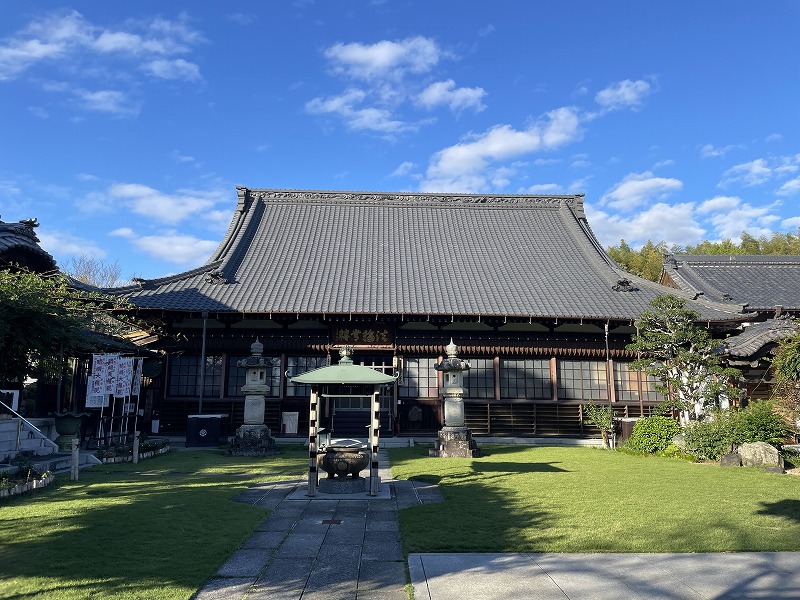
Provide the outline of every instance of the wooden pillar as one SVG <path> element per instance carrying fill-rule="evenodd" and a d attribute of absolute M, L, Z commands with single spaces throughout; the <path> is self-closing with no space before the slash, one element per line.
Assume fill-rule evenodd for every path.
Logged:
<path fill-rule="evenodd" d="M 495 356 L 493 359 L 494 391 L 494 397 L 495 401 L 500 401 L 501 397 L 500 364 L 500 360 L 499 356 Z"/>
<path fill-rule="evenodd" d="M 379 397 L 380 391 L 380 386 L 376 385 L 372 395 L 372 416 L 370 430 L 371 459 L 370 468 L 370 485 L 369 496 L 375 496 L 378 494 L 379 484 L 379 479 L 378 470 L 379 460 L 378 456 L 379 450 L 380 405 L 380 401 Z"/>
<path fill-rule="evenodd" d="M 315 385 L 311 390 L 310 399 L 309 430 L 309 463 L 308 486 L 307 496 L 315 496 L 316 489 L 318 481 L 317 464 L 317 438 L 318 422 L 317 418 L 318 406 L 318 389 Z"/>

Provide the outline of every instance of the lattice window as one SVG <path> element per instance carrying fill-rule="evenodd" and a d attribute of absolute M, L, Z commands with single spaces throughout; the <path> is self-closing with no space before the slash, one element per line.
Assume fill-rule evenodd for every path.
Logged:
<path fill-rule="evenodd" d="M 438 383 L 438 372 L 434 369 L 438 359 L 425 357 L 419 358 L 405 358 L 403 362 L 402 378 L 399 388 L 399 396 L 405 398 L 435 398 L 439 396 Z"/>
<path fill-rule="evenodd" d="M 562 399 L 589 400 L 608 400 L 608 392 L 606 374 L 606 363 L 602 361 L 568 360 L 561 359 L 556 362 L 558 366 L 558 378 L 557 382 L 558 392 L 558 398 Z"/>
<path fill-rule="evenodd" d="M 199 396 L 200 390 L 200 365 L 201 361 L 199 356 L 185 355 L 171 356 L 169 375 L 169 396 Z M 203 390 L 203 397 L 219 397 L 221 389 L 223 357 L 210 355 L 206 356 L 205 371 L 205 383 Z"/>
<path fill-rule="evenodd" d="M 552 399 L 552 392 L 550 374 L 550 360 L 544 359 L 510 360 L 502 358 L 500 368 L 501 399 L 526 399 L 530 398 L 543 399 Z"/>
<path fill-rule="evenodd" d="M 495 399 L 495 394 L 494 363 L 493 359 L 479 358 L 466 358 L 471 368 L 465 374 L 465 380 L 464 384 L 467 390 L 465 396 L 471 398 Z"/>
<path fill-rule="evenodd" d="M 298 375 L 317 368 L 327 366 L 327 358 L 324 356 L 291 356 L 287 358 L 287 377 L 286 392 L 287 396 L 310 396 L 311 387 L 307 385 L 297 385 L 290 382 L 291 377 Z"/>
<path fill-rule="evenodd" d="M 618 362 L 614 362 L 614 376 L 616 389 L 617 399 L 623 401 L 634 401 L 638 403 L 639 399 L 640 380 L 641 382 L 641 400 L 647 402 L 656 402 L 660 401 L 664 398 L 655 388 L 656 378 L 647 374 L 643 371 L 638 371 L 631 368 L 630 363 Z"/>

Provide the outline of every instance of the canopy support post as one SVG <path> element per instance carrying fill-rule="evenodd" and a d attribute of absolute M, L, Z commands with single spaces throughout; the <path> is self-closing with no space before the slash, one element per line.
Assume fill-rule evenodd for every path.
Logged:
<path fill-rule="evenodd" d="M 314 497 L 316 493 L 316 489 L 318 481 L 317 460 L 317 436 L 318 422 L 317 418 L 318 404 L 318 389 L 315 385 L 311 390 L 310 399 L 309 428 L 309 462 L 308 485 L 307 496 Z"/>

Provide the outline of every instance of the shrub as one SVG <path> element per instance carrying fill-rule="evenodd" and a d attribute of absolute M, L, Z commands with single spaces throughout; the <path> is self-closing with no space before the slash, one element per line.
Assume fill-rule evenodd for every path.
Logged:
<path fill-rule="evenodd" d="M 664 450 L 658 453 L 659 456 L 670 458 L 678 458 L 692 462 L 698 461 L 695 455 L 688 452 L 683 448 L 676 444 L 671 442 Z"/>
<path fill-rule="evenodd" d="M 756 401 L 749 404 L 742 412 L 737 415 L 735 426 L 735 442 L 739 444 L 756 442 L 760 441 L 779 445 L 783 443 L 788 433 L 788 425 L 782 416 L 776 413 L 774 404 L 769 401 Z"/>
<path fill-rule="evenodd" d="M 767 401 L 756 401 L 751 403 L 743 410 L 738 412 L 731 409 L 712 411 L 703 421 L 692 424 L 684 430 L 687 449 L 705 459 L 716 460 L 723 454 L 729 452 L 738 445 L 760 441 L 775 445 L 781 444 L 788 433 L 787 423 L 775 410 L 774 403 Z"/>
<path fill-rule="evenodd" d="M 641 452 L 650 454 L 664 451 L 670 444 L 673 437 L 681 432 L 681 427 L 677 421 L 669 417 L 659 416 L 652 416 L 638 420 L 635 424 L 630 437 L 624 444 L 625 449 L 635 452 Z"/>
<path fill-rule="evenodd" d="M 690 423 L 683 432 L 687 450 L 701 458 L 711 460 L 716 460 L 723 454 L 730 452 L 735 442 L 735 434 L 736 412 L 730 410 L 715 410 L 710 412 L 703 421 Z"/>

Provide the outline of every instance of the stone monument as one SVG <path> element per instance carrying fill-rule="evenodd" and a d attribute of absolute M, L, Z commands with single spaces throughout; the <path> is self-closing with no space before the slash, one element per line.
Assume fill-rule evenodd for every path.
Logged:
<path fill-rule="evenodd" d="M 252 355 L 237 362 L 237 366 L 246 369 L 246 380 L 241 389 L 245 393 L 244 424 L 237 429 L 236 436 L 232 438 L 228 454 L 240 456 L 261 456 L 275 454 L 277 449 L 269 427 L 265 423 L 265 411 L 266 397 L 270 390 L 267 373 L 273 366 L 272 359 L 262 356 L 263 345 L 258 338 L 251 346 Z"/>
<path fill-rule="evenodd" d="M 463 396 L 465 391 L 463 381 L 464 374 L 470 367 L 469 363 L 457 357 L 458 348 L 452 339 L 446 348 L 447 357 L 439 364 L 435 366 L 436 370 L 442 372 L 444 393 L 444 427 L 439 431 L 437 441 L 429 452 L 429 456 L 442 457 L 466 457 L 475 458 L 480 456 L 480 450 L 472 437 L 471 431 L 465 426 L 465 414 Z"/>

